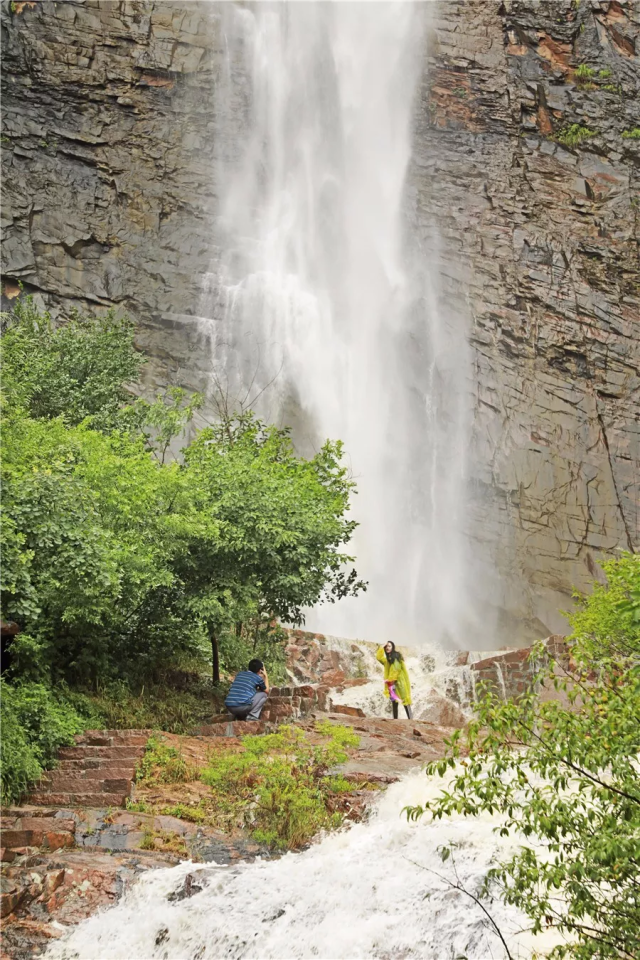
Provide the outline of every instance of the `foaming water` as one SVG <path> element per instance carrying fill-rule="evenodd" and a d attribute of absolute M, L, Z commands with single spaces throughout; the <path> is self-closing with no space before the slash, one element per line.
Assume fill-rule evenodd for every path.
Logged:
<path fill-rule="evenodd" d="M 406 186 L 413 152 L 413 123 L 424 60 L 425 38 L 432 4 L 388 2 L 216 4 L 226 53 L 225 67 L 216 87 L 216 111 L 225 161 L 217 179 L 222 186 L 215 242 L 221 252 L 213 266 L 202 311 L 210 318 L 202 322 L 212 348 L 212 394 L 252 406 L 266 419 L 291 426 L 297 449 L 309 455 L 328 437 L 343 440 L 358 490 L 352 513 L 360 523 L 353 545 L 359 574 L 370 582 L 367 594 L 312 610 L 307 623 L 320 632 L 380 640 L 392 637 L 407 643 L 445 642 L 462 644 L 474 625 L 467 590 L 464 494 L 464 471 L 468 429 L 469 364 L 464 317 L 447 315 L 438 305 L 431 267 L 410 220 L 415 199 Z"/>
<path fill-rule="evenodd" d="M 506 855 L 514 840 L 499 839 L 493 831 L 495 818 L 454 819 L 449 822 L 408 824 L 401 812 L 404 805 L 418 803 L 440 788 L 441 782 L 431 784 L 420 771 L 389 787 L 367 821 L 328 837 L 300 854 L 289 854 L 278 860 L 224 867 L 187 864 L 146 874 L 129 890 L 118 905 L 80 924 L 69 936 L 49 947 L 47 960 L 208 960 L 220 958 L 322 958 L 326 960 L 353 958 L 415 958 L 422 960 L 451 960 L 463 956 L 473 960 L 504 957 L 504 950 L 481 910 L 465 894 L 454 890 L 430 871 L 455 880 L 450 862 L 443 864 L 437 851 L 443 843 L 455 842 L 455 865 L 461 885 L 475 893 L 496 854 Z M 523 916 L 498 901 L 488 905 L 515 958 L 529 957 L 534 945 L 538 950 L 551 945 L 522 932 Z M 170 902 L 168 897 L 179 888 L 186 874 L 196 870 L 204 888 L 189 899 Z"/>
<path fill-rule="evenodd" d="M 413 715 L 415 719 L 432 719 L 431 711 L 443 697 L 456 705 L 465 713 L 470 714 L 474 700 L 475 692 L 472 672 L 468 666 L 455 666 L 455 657 L 446 651 L 432 646 L 427 654 L 422 650 L 403 647 L 402 652 L 408 669 L 411 685 Z M 357 666 L 360 677 L 368 682 L 341 691 L 333 690 L 330 697 L 333 703 L 361 708 L 367 717 L 389 717 L 390 705 L 383 692 L 383 668 L 375 656 L 376 645 L 360 641 L 354 642 L 326 636 L 324 642 L 328 647 L 342 652 Z"/>

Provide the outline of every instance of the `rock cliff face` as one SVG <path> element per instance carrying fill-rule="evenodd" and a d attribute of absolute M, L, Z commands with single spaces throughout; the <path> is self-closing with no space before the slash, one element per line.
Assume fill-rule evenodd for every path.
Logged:
<path fill-rule="evenodd" d="M 408 189 L 409 212 L 426 253 L 437 263 L 445 306 L 468 315 L 474 352 L 473 537 L 488 569 L 497 571 L 495 605 L 502 614 L 504 634 L 523 638 L 563 628 L 555 611 L 567 605 L 572 586 L 585 587 L 601 554 L 640 544 L 639 494 L 640 298 L 637 260 L 640 60 L 640 6 L 620 0 L 444 0 L 433 10 L 425 55 L 426 67 L 416 111 L 415 148 Z M 56 313 L 74 306 L 127 310 L 139 324 L 139 344 L 152 358 L 146 373 L 148 389 L 169 381 L 200 388 L 210 360 L 195 320 L 204 277 L 217 257 L 210 226 L 216 207 L 215 161 L 221 148 L 212 89 L 226 62 L 218 6 L 206 2 L 70 1 L 2 4 L 4 59 L 3 202 L 3 293 L 10 301 L 21 283 Z"/>
<path fill-rule="evenodd" d="M 596 570 L 595 557 L 618 548 L 639 548 L 639 446 L 640 294 L 637 247 L 640 143 L 638 126 L 640 5 L 593 0 L 442 3 L 429 42 L 429 69 L 423 86 L 413 177 L 416 219 L 426 232 L 430 220 L 437 222 L 443 242 L 439 255 L 445 300 L 459 310 L 468 297 L 475 357 L 476 401 L 474 446 L 476 535 L 480 544 L 490 542 L 504 592 L 500 606 L 537 628 L 540 620 L 551 628 L 563 629 L 555 610 L 565 608 L 572 585 L 583 587 Z"/>

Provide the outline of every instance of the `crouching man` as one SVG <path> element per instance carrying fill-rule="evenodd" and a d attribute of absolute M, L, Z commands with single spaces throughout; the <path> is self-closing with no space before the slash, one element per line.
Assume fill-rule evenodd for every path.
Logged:
<path fill-rule="evenodd" d="M 225 705 L 234 718 L 240 720 L 254 721 L 258 720 L 268 696 L 269 686 L 268 676 L 263 662 L 258 659 L 252 659 L 248 665 L 248 669 L 239 672 L 232 682 L 229 692 L 225 701 Z"/>

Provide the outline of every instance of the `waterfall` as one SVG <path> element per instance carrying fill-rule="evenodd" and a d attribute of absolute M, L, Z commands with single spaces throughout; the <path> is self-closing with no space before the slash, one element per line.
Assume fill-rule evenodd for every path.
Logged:
<path fill-rule="evenodd" d="M 418 192 L 411 185 L 415 110 L 426 110 L 419 96 L 426 60 L 426 36 L 431 3 L 393 2 L 215 3 L 225 56 L 214 94 L 222 160 L 216 174 L 220 197 L 215 239 L 218 252 L 207 284 L 202 323 L 211 347 L 211 392 L 218 403 L 250 406 L 267 420 L 290 427 L 298 451 L 310 455 L 327 437 L 344 441 L 349 468 L 359 490 L 351 511 L 360 524 L 352 546 L 359 574 L 369 582 L 367 594 L 313 610 L 306 621 L 311 628 L 336 635 L 424 644 L 467 645 L 471 619 L 467 597 L 464 477 L 468 432 L 469 367 L 465 318 L 448 315 L 438 299 L 433 243 L 417 225 Z"/>
<path fill-rule="evenodd" d="M 47 960 L 206 960 L 250 958 L 401 958 L 421 960 L 453 960 L 462 956 L 475 960 L 504 957 L 504 950 L 480 908 L 464 893 L 450 888 L 456 877 L 467 891 L 475 894 L 496 852 L 506 858 L 517 840 L 498 837 L 493 829 L 497 820 L 488 816 L 431 823 L 408 824 L 401 812 L 404 805 L 419 803 L 441 789 L 441 782 L 430 783 L 423 773 L 416 773 L 391 786 L 379 800 L 370 820 L 328 837 L 300 854 L 288 854 L 280 859 L 226 867 L 185 863 L 172 869 L 152 870 L 136 882 L 117 906 L 87 920 L 47 950 Z M 508 943 L 513 958 L 531 957 L 532 947 L 544 952 L 556 942 L 549 934 L 535 939 L 521 929 L 527 925 L 527 919 L 498 900 L 486 905 Z M 194 873 L 201 890 L 190 898 L 177 901 L 172 895 L 180 888 L 187 873 Z M 438 846 L 453 842 L 455 867 L 440 860 Z"/>

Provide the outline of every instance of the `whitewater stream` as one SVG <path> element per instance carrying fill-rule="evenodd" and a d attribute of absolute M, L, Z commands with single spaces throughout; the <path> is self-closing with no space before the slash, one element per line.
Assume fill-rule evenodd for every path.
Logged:
<path fill-rule="evenodd" d="M 429 783 L 423 772 L 415 772 L 389 788 L 378 801 L 369 819 L 321 840 L 302 853 L 228 867 L 185 863 L 174 868 L 151 871 L 136 882 L 117 906 L 87 920 L 47 950 L 47 960 L 217 960 L 221 958 L 318 958 L 322 960 L 365 958 L 440 960 L 504 958 L 505 950 L 480 908 L 464 893 L 453 889 L 433 872 L 455 882 L 451 860 L 442 864 L 437 847 L 453 841 L 456 874 L 467 891 L 475 892 L 496 853 L 505 854 L 514 840 L 499 839 L 493 831 L 497 821 L 487 818 L 411 824 L 400 814 L 404 805 L 418 803 L 442 785 Z M 521 960 L 551 945 L 522 931 L 527 922 L 513 909 L 495 901 L 486 905 L 508 943 L 512 956 Z M 193 873 L 202 889 L 186 900 L 167 899 L 183 885 L 186 874 Z"/>

